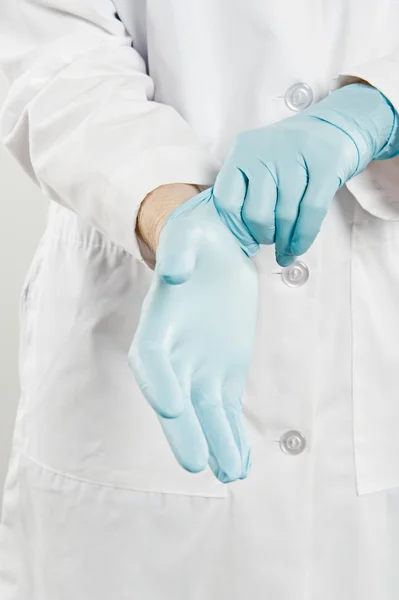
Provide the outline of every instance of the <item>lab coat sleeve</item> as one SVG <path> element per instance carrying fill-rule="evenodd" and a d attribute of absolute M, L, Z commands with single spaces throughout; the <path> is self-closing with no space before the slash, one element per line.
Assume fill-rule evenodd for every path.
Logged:
<path fill-rule="evenodd" d="M 139 258 L 140 250 L 134 233 L 136 216 L 140 203 L 148 192 L 163 184 L 180 182 L 210 185 L 214 182 L 218 166 L 187 123 L 173 108 L 154 101 L 154 83 L 147 74 L 144 61 L 132 45 L 132 41 L 116 14 L 112 0 L 0 0 L 0 65 L 11 86 L 0 116 L 0 132 L 2 141 L 24 169 L 50 198 L 74 211 L 115 242 Z"/>
<path fill-rule="evenodd" d="M 364 210 L 373 215 L 384 220 L 399 221 L 399 154 L 393 157 L 383 160 L 373 160 L 365 170 L 347 183 L 347 187 L 356 198 Z M 355 67 L 350 67 L 338 79 L 338 88 L 351 83 L 355 80 L 362 79 L 381 91 L 391 103 L 397 112 L 399 112 L 399 50 L 397 49 L 390 54 L 373 60 Z M 395 135 L 399 135 L 396 130 Z"/>

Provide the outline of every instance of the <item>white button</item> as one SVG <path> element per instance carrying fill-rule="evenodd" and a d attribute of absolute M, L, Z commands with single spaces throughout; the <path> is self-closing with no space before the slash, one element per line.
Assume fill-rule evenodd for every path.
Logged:
<path fill-rule="evenodd" d="M 281 274 L 283 282 L 290 287 L 299 287 L 303 285 L 308 281 L 309 277 L 309 270 L 307 266 L 304 262 L 297 260 L 292 264 L 286 267 L 283 267 Z"/>
<path fill-rule="evenodd" d="M 289 87 L 285 94 L 285 102 L 288 108 L 293 111 L 300 111 L 305 109 L 311 105 L 313 101 L 313 92 L 309 85 L 305 83 L 296 83 Z"/>
<path fill-rule="evenodd" d="M 302 453 L 306 446 L 306 439 L 301 432 L 295 430 L 291 430 L 286 432 L 281 436 L 280 441 L 280 446 L 283 451 L 288 454 L 295 455 Z"/>

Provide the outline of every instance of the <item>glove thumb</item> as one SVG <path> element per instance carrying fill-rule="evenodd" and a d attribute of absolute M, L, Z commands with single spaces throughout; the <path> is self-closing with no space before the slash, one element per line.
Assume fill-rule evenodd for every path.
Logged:
<path fill-rule="evenodd" d="M 160 278 L 166 283 L 173 285 L 181 284 L 187 281 L 194 271 L 197 257 L 197 245 L 195 237 L 189 227 L 184 223 L 184 219 L 176 219 L 168 222 L 165 226 L 161 233 L 156 256 L 156 266 L 155 271 Z"/>

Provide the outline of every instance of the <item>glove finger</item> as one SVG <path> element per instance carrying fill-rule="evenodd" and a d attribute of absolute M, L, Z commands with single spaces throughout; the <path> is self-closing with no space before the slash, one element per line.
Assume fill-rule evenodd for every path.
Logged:
<path fill-rule="evenodd" d="M 208 464 L 209 454 L 207 442 L 191 402 L 192 401 L 188 401 L 182 414 L 175 419 L 165 419 L 160 417 L 160 423 L 174 455 L 181 466 L 188 471 L 195 473 L 204 470 Z"/>
<path fill-rule="evenodd" d="M 246 197 L 242 212 L 242 216 L 243 220 L 251 234 L 259 244 L 273 244 L 275 240 L 275 210 L 277 198 L 277 186 L 274 178 L 268 168 L 263 163 L 259 163 L 260 167 L 256 172 L 252 172 L 249 176 L 248 188 Z"/>
<path fill-rule="evenodd" d="M 253 256 L 258 252 L 259 248 L 258 244 L 249 231 L 242 218 L 242 208 L 244 204 L 246 196 L 248 183 L 248 179 L 244 172 L 238 168 L 235 164 L 231 164 L 227 161 L 217 176 L 213 191 L 213 195 L 214 203 L 221 218 L 239 242 L 241 246 L 249 256 Z"/>
<path fill-rule="evenodd" d="M 275 247 L 276 259 L 279 265 L 283 266 L 287 266 L 295 261 L 295 256 L 291 250 L 291 241 L 295 226 L 299 213 L 299 205 L 306 190 L 308 177 L 306 168 L 294 168 L 285 168 L 286 175 L 280 179 L 278 193 L 278 198 L 276 208 L 276 230 Z"/>
<path fill-rule="evenodd" d="M 206 381 L 202 385 L 197 385 L 192 391 L 192 400 L 195 411 L 208 445 L 210 457 L 209 464 L 214 473 L 219 480 L 225 483 L 234 481 L 240 478 L 242 473 L 241 458 L 231 429 L 229 425 L 223 405 L 220 391 L 213 389 Z"/>
<path fill-rule="evenodd" d="M 129 354 L 129 364 L 134 374 L 139 387 L 145 398 L 156 412 L 161 416 L 165 418 L 175 418 L 182 414 L 186 403 L 182 389 L 167 356 L 162 350 L 148 346 L 141 346 L 134 341 Z"/>
<path fill-rule="evenodd" d="M 336 193 L 339 186 L 338 180 L 321 180 L 321 178 L 310 177 L 307 188 L 300 205 L 299 213 L 292 238 L 290 248 L 293 253 L 298 256 L 303 254 L 310 248 L 318 234 L 332 200 Z"/>
<path fill-rule="evenodd" d="M 242 410 L 242 394 L 235 389 L 228 388 L 231 386 L 223 386 L 223 403 L 226 416 L 241 458 L 241 479 L 245 479 L 249 474 L 251 466 L 251 450 L 250 443 L 244 421 L 244 416 Z"/>

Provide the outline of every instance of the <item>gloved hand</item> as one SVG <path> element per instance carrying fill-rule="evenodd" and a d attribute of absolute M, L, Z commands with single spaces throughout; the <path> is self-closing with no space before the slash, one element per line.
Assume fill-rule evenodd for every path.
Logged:
<path fill-rule="evenodd" d="M 157 262 L 153 282 L 144 303 L 138 328 L 129 353 L 129 361 L 143 394 L 158 414 L 164 431 L 176 458 L 185 469 L 195 472 L 204 469 L 208 462 L 216 475 L 223 483 L 246 477 L 250 466 L 250 448 L 244 427 L 241 403 L 244 384 L 250 361 L 255 327 L 257 300 L 257 275 L 254 266 L 220 218 L 213 204 L 211 190 L 206 190 L 180 206 L 171 215 L 162 230 L 157 251 Z"/>
<path fill-rule="evenodd" d="M 389 158 L 399 153 L 399 141 L 397 131 L 398 116 L 386 98 L 377 89 L 361 84 L 352 84 L 335 91 L 323 100 L 299 114 L 267 127 L 242 133 L 238 135 L 234 146 L 218 176 L 214 188 L 214 202 L 221 217 L 229 227 L 249 256 L 256 254 L 259 244 L 275 244 L 276 260 L 282 266 L 286 266 L 308 250 L 317 235 L 334 195 L 343 184 L 366 167 L 371 160 Z"/>

